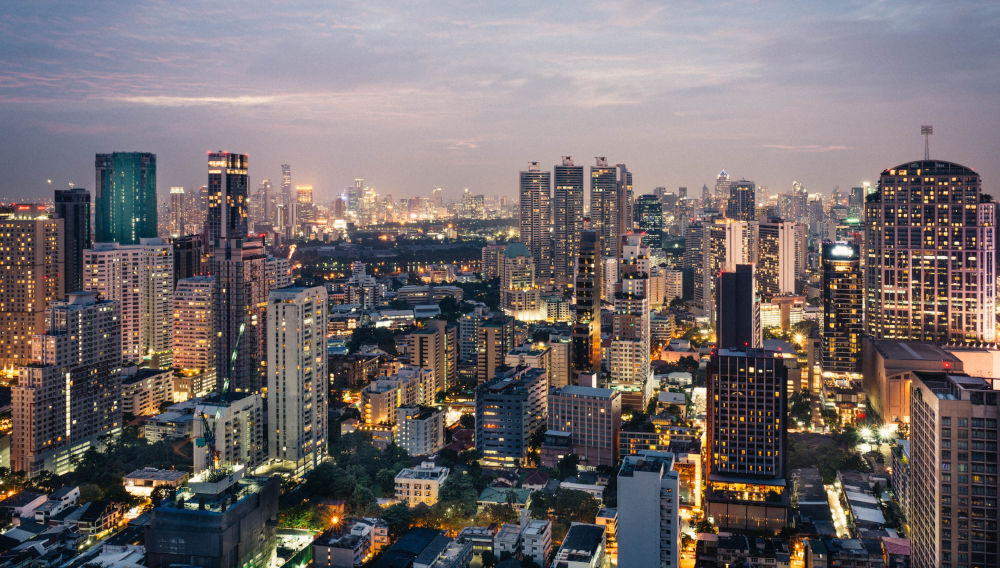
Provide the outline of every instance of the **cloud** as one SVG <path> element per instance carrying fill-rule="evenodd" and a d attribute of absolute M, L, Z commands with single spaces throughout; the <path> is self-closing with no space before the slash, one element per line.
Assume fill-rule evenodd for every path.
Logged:
<path fill-rule="evenodd" d="M 185 96 L 153 95 L 151 96 L 128 96 L 108 98 L 108 100 L 115 100 L 127 103 L 161 107 L 191 107 L 214 106 L 254 106 L 275 103 L 279 97 L 271 96 L 254 96 L 246 95 L 227 97 L 203 96 Z"/>
<path fill-rule="evenodd" d="M 852 149 L 852 147 L 843 145 L 819 145 L 815 144 L 799 145 L 766 144 L 759 146 L 763 148 L 791 152 L 798 152 L 815 153 L 844 151 Z"/>

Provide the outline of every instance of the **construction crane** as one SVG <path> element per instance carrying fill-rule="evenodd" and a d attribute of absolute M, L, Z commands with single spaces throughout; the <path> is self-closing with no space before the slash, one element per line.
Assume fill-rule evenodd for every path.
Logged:
<path fill-rule="evenodd" d="M 225 396 L 228 392 L 238 352 L 239 345 L 247 324 L 243 321 L 240 325 L 236 341 L 229 360 L 228 371 L 224 378 L 222 387 L 219 394 L 220 404 L 216 412 L 214 422 L 210 425 L 207 413 L 202 412 L 200 417 L 203 425 L 203 436 L 196 439 L 196 446 L 205 447 L 212 456 L 210 470 L 214 472 L 219 470 L 221 458 L 216 443 L 215 428 L 222 416 L 222 404 L 225 400 Z"/>

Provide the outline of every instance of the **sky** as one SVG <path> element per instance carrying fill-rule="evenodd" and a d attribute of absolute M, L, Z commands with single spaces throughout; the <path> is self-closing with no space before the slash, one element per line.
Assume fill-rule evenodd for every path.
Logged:
<path fill-rule="evenodd" d="M 199 187 L 206 179 L 206 150 L 249 152 L 251 184 L 280 178 L 280 163 L 292 164 L 294 184 L 313 184 L 318 200 L 330 199 L 359 176 L 380 193 L 407 198 L 442 186 L 446 199 L 458 197 L 463 188 L 488 195 L 516 196 L 518 172 L 535 160 L 550 169 L 564 154 L 587 166 L 599 155 L 630 166 L 638 193 L 686 185 L 695 194 L 722 169 L 775 191 L 788 191 L 794 179 L 817 193 L 876 180 L 882 170 L 923 156 L 920 124 L 934 124 L 931 156 L 968 165 L 982 174 L 986 192 L 1000 183 L 1000 3 L 955 1 L 625 2 L 409 1 L 228 2 L 122 1 L 53 2 L 38 0 L 0 3 L 0 199 L 41 199 L 69 183 L 94 188 L 94 153 L 131 150 L 157 153 L 158 191 L 164 200 L 170 186 Z"/>

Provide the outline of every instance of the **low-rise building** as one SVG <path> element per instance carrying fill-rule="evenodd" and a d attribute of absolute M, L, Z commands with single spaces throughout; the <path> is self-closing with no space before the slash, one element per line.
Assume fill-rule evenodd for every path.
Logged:
<path fill-rule="evenodd" d="M 126 475 L 123 480 L 126 492 L 136 496 L 149 497 L 157 488 L 162 487 L 176 489 L 183 485 L 190 475 L 186 471 L 168 470 L 146 467 L 132 472 Z"/>
<path fill-rule="evenodd" d="M 435 466 L 432 462 L 423 462 L 420 466 L 413 468 L 405 468 L 398 473 L 395 478 L 395 496 L 397 500 L 405 503 L 410 507 L 423 503 L 429 506 L 434 505 L 438 499 L 439 490 L 446 480 L 449 473 L 449 468 Z"/>
<path fill-rule="evenodd" d="M 568 531 L 558 551 L 552 564 L 552 568 L 603 568 L 605 564 L 605 527 L 591 524 L 574 523 Z"/>

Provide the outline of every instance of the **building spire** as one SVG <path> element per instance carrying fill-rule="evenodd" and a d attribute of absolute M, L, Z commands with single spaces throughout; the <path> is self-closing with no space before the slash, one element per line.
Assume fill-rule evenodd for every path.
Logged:
<path fill-rule="evenodd" d="M 930 161 L 929 142 L 929 138 L 933 133 L 933 125 L 921 125 L 921 133 L 925 138 L 925 146 L 924 161 Z"/>

